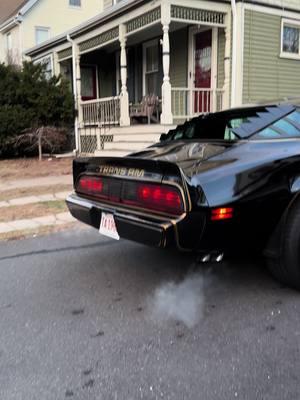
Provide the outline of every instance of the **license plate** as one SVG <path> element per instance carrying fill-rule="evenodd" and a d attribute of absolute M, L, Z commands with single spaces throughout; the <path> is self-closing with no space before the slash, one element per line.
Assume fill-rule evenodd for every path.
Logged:
<path fill-rule="evenodd" d="M 100 227 L 99 231 L 100 233 L 101 234 L 114 239 L 116 240 L 120 240 L 119 234 L 118 234 L 113 214 L 106 213 L 102 212 Z"/>

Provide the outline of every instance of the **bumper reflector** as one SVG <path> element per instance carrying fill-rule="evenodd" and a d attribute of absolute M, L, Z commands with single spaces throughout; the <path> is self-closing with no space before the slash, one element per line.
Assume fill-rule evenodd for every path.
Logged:
<path fill-rule="evenodd" d="M 233 208 L 215 208 L 217 209 L 212 209 L 211 220 L 213 221 L 217 221 L 229 219 L 233 218 Z"/>

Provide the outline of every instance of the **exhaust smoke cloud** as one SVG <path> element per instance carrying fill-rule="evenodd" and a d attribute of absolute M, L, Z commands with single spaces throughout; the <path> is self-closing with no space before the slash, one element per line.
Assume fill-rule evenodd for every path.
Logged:
<path fill-rule="evenodd" d="M 158 288 L 154 293 L 153 299 L 151 301 L 151 308 L 153 316 L 156 320 L 162 321 L 171 320 L 181 322 L 189 328 L 192 328 L 197 325 L 203 316 L 204 312 L 204 293 L 206 277 L 199 273 L 194 273 L 188 275 L 184 280 L 178 283 L 172 282 L 166 284 Z"/>

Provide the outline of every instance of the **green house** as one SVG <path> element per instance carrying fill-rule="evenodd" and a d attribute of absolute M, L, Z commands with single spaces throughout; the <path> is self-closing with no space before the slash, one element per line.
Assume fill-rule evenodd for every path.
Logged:
<path fill-rule="evenodd" d="M 77 114 L 75 124 L 76 150 L 82 153 L 114 155 L 124 154 L 140 149 L 157 140 L 161 134 L 177 124 L 201 114 L 254 103 L 279 101 L 285 98 L 300 96 L 300 0 L 215 1 L 199 0 L 124 0 L 119 1 L 105 0 L 102 13 L 63 34 L 29 50 L 26 54 L 35 62 L 43 62 L 51 69 L 50 73 L 61 74 L 68 79 L 76 100 Z"/>

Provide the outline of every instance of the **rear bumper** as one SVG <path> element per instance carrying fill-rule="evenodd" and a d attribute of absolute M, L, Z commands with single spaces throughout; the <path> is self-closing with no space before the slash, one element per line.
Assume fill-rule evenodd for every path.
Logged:
<path fill-rule="evenodd" d="M 106 204 L 85 199 L 75 194 L 71 194 L 66 200 L 67 205 L 72 216 L 80 221 L 93 227 L 99 230 L 102 212 L 110 213 L 114 215 L 116 226 L 120 237 L 130 240 L 149 245 L 162 248 L 167 247 L 176 243 L 176 221 L 161 217 L 155 218 L 132 214 L 128 214 L 128 210 L 117 210 Z"/>

